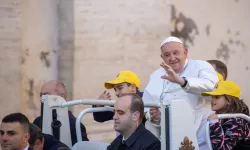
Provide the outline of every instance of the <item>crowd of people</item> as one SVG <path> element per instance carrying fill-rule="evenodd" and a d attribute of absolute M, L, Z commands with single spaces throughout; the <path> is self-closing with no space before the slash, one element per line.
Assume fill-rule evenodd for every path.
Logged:
<path fill-rule="evenodd" d="M 115 103 L 113 112 L 97 112 L 93 113 L 94 120 L 98 122 L 104 122 L 110 120 L 114 120 L 114 130 L 117 131 L 117 136 L 107 149 L 110 150 L 161 150 L 161 144 L 160 140 L 161 114 L 160 109 L 156 108 L 144 108 L 144 103 L 165 101 L 177 99 L 185 100 L 195 112 L 194 128 L 196 131 L 197 139 L 199 146 L 198 150 L 207 150 L 206 135 L 205 128 L 208 121 L 210 125 L 210 137 L 212 146 L 214 150 L 232 150 L 249 141 L 250 143 L 250 125 L 246 120 L 239 118 L 224 119 L 218 120 L 218 114 L 233 113 L 241 113 L 249 116 L 249 112 L 248 107 L 240 97 L 241 89 L 236 83 L 227 79 L 228 72 L 227 67 L 224 63 L 218 60 L 210 60 L 206 61 L 200 60 L 193 60 L 188 58 L 188 51 L 179 38 L 170 36 L 160 43 L 161 57 L 163 61 L 158 69 L 151 74 L 149 81 L 144 91 L 140 91 L 140 80 L 134 72 L 127 70 L 120 71 L 116 78 L 104 83 L 105 89 L 114 89 L 115 93 L 118 98 Z M 20 113 L 13 113 L 4 117 L 1 123 L 0 130 L 0 141 L 2 150 L 26 150 L 30 149 L 39 150 L 46 150 L 69 149 L 68 147 L 53 136 L 42 133 L 41 126 L 41 116 L 38 117 L 31 123 L 26 116 Z M 65 85 L 62 82 L 53 80 L 46 83 L 42 86 L 40 95 L 57 95 L 67 99 L 67 93 Z M 77 142 L 75 125 L 77 120 L 70 110 L 68 113 L 70 126 L 72 145 Z M 111 100 L 111 94 L 107 91 L 105 91 L 97 98 L 101 100 Z M 81 133 L 83 141 L 88 141 L 85 125 L 81 124 Z M 93 107 L 105 107 L 101 105 L 93 105 Z"/>

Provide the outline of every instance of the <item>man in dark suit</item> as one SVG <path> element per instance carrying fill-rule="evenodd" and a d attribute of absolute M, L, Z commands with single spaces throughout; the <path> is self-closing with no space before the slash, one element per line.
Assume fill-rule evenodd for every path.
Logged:
<path fill-rule="evenodd" d="M 30 137 L 29 130 L 29 122 L 28 118 L 24 115 L 20 113 L 13 113 L 4 117 L 1 123 L 0 130 L 0 141 L 2 150 L 30 150 L 28 141 Z"/>
<path fill-rule="evenodd" d="M 68 148 L 69 150 L 68 146 L 61 142 L 56 139 L 51 135 L 47 134 L 43 134 L 41 129 L 34 124 L 30 124 L 30 135 L 29 144 L 32 149 L 33 150 L 58 150 L 60 148 Z"/>
<path fill-rule="evenodd" d="M 45 95 L 57 95 L 63 97 L 66 101 L 67 93 L 66 88 L 62 82 L 55 80 L 53 80 L 46 83 L 42 86 L 40 96 Z M 76 122 L 76 118 L 75 117 L 72 113 L 71 111 L 68 112 L 69 116 L 69 120 L 71 135 L 72 144 L 75 144 L 77 141 L 76 130 L 75 126 Z M 81 125 L 81 129 L 82 137 L 83 141 L 88 141 L 88 139 L 85 126 L 82 123 Z M 36 118 L 33 123 L 39 127 L 40 129 L 42 124 L 41 121 L 42 119 L 40 115 L 39 117 Z"/>
<path fill-rule="evenodd" d="M 140 85 L 140 80 L 137 75 L 133 72 L 132 71 L 122 70 L 124 71 L 120 71 L 118 75 L 115 79 L 105 82 L 104 86 L 105 86 L 106 89 L 112 89 L 112 87 L 115 91 L 116 96 L 119 97 L 123 94 L 130 93 L 134 94 L 138 94 L 141 98 L 143 94 L 144 93 L 139 91 Z M 104 111 L 106 112 L 93 112 L 94 120 L 98 122 L 103 122 L 108 121 L 113 119 L 114 113 L 109 111 Z M 105 100 L 110 100 L 111 98 L 111 96 L 109 92 L 108 91 L 104 91 L 98 98 L 98 99 Z M 92 107 L 104 107 L 101 105 L 95 105 Z M 145 119 L 144 121 L 146 121 Z"/>
<path fill-rule="evenodd" d="M 119 132 L 122 133 L 108 146 L 107 150 L 160 150 L 161 148 L 161 144 L 158 138 L 153 135 L 150 131 L 148 131 L 142 123 L 143 118 L 144 114 L 144 105 L 141 98 L 138 95 L 134 94 L 127 94 L 120 97 L 119 98 L 115 103 L 114 108 L 114 129 Z"/>

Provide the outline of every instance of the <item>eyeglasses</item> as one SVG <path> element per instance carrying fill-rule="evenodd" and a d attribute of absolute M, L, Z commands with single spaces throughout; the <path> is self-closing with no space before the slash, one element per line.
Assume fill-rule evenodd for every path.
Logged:
<path fill-rule="evenodd" d="M 45 93 L 40 93 L 40 98 L 44 95 L 57 95 L 62 97 L 65 98 L 65 94 L 63 93 L 51 94 L 48 92 L 43 92 Z"/>
<path fill-rule="evenodd" d="M 40 97 L 42 97 L 44 95 L 48 95 L 50 93 L 47 92 L 43 92 L 45 93 L 40 93 Z"/>

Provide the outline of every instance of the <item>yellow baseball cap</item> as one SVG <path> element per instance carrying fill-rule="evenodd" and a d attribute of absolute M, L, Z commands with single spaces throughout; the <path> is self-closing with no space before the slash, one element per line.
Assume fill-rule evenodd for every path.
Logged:
<path fill-rule="evenodd" d="M 215 96 L 226 95 L 233 96 L 239 98 L 240 96 L 240 87 L 233 82 L 233 81 L 228 80 L 226 81 L 219 81 L 217 84 L 216 89 L 215 89 L 210 92 L 206 92 L 202 93 L 202 96 Z"/>
<path fill-rule="evenodd" d="M 217 75 L 219 79 L 219 81 L 224 81 L 224 79 L 222 75 L 220 73 L 216 72 Z"/>
<path fill-rule="evenodd" d="M 140 86 L 140 80 L 136 74 L 134 72 L 123 70 L 124 71 L 120 71 L 118 75 L 115 79 L 105 82 L 104 86 L 105 86 L 106 89 L 110 89 L 114 87 L 114 85 L 124 83 L 124 82 L 132 84 L 134 84 L 139 90 Z"/>

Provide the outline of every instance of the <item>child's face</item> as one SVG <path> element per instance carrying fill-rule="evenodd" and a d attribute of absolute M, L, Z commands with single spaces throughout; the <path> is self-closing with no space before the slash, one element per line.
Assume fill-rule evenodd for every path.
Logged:
<path fill-rule="evenodd" d="M 126 83 L 120 83 L 122 84 L 118 84 L 114 85 L 114 88 L 116 95 L 118 98 L 121 97 L 122 94 L 127 94 L 132 93 L 136 94 L 136 87 L 134 85 L 130 85 L 130 86 Z"/>
<path fill-rule="evenodd" d="M 224 109 L 228 104 L 229 106 L 229 103 L 224 96 L 212 96 L 211 104 L 211 108 L 212 110 L 217 112 Z"/>

